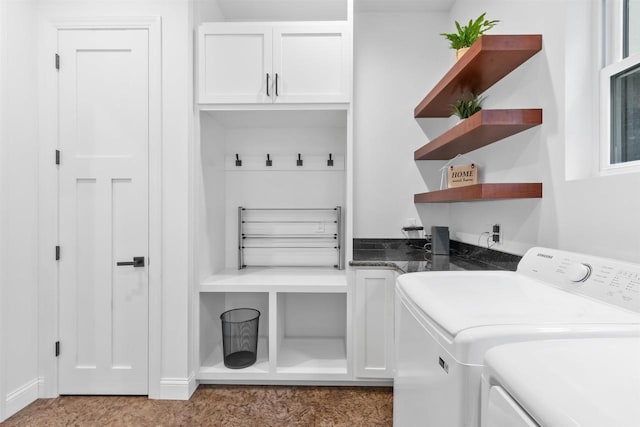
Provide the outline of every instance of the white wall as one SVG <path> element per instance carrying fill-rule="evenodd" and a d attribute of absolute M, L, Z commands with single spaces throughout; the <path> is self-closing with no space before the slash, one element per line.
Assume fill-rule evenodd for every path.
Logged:
<path fill-rule="evenodd" d="M 344 161 L 346 145 L 346 111 L 276 111 L 264 112 L 206 112 L 201 114 L 200 162 L 195 166 L 198 191 L 199 271 L 200 279 L 226 268 L 237 268 L 238 251 L 237 246 L 238 206 L 253 208 L 317 208 L 346 206 Z M 302 153 L 303 167 L 296 167 L 296 153 Z M 236 168 L 234 158 L 236 152 L 242 160 L 242 167 Z M 326 167 L 329 152 L 334 160 L 334 168 Z M 267 152 L 274 165 L 267 169 L 265 163 Z"/>
<path fill-rule="evenodd" d="M 20 1 L 4 1 L 0 9 L 2 35 L 0 39 L 2 87 L 1 103 L 2 125 L 0 131 L 0 201 L 1 216 L 0 229 L 2 249 L 0 253 L 0 318 L 0 338 L 2 342 L 0 358 L 0 422 L 35 399 L 38 391 L 37 348 L 37 287 L 38 279 L 37 264 L 38 152 L 35 103 L 37 94 L 34 83 L 36 79 L 34 23 L 35 2 L 28 0 Z"/>
<path fill-rule="evenodd" d="M 205 0 L 194 0 L 194 19 L 195 27 L 199 26 L 202 22 L 220 21 L 224 20 L 224 17 L 217 1 Z"/>
<path fill-rule="evenodd" d="M 480 222 L 502 222 L 506 242 L 503 249 L 520 254 L 533 244 L 640 262 L 640 229 L 635 212 L 640 211 L 640 198 L 636 197 L 640 180 L 640 173 L 598 178 L 594 173 L 595 164 L 588 162 L 592 168 L 591 175 L 570 173 L 581 168 L 574 163 L 586 161 L 578 157 L 580 149 L 593 153 L 598 144 L 597 111 L 592 107 L 597 104 L 598 86 L 592 75 L 597 63 L 598 49 L 590 38 L 594 33 L 593 24 L 598 2 L 572 0 L 561 2 L 550 0 L 536 0 L 520 1 L 494 0 L 480 4 L 470 0 L 458 0 L 452 11 L 452 18 L 462 20 L 486 11 L 489 17 L 502 20 L 497 29 L 502 33 L 543 33 L 543 51 L 488 91 L 487 107 L 543 107 L 543 125 L 473 153 L 484 166 L 489 180 L 500 182 L 534 180 L 543 182 L 543 199 L 539 201 L 511 201 L 468 204 L 452 213 L 451 227 L 465 240 L 473 240 L 482 229 Z"/>
<path fill-rule="evenodd" d="M 483 3 L 481 8 L 464 0 L 456 3 L 451 14 L 451 20 L 468 21 L 486 10 L 488 18 L 502 21 L 491 33 L 498 34 L 543 34 L 543 50 L 488 90 L 484 108 L 543 108 L 543 125 L 497 142 L 468 154 L 474 160 L 481 166 L 481 182 L 543 182 L 543 199 L 492 201 L 455 204 L 450 221 L 453 238 L 477 245 L 480 233 L 491 230 L 489 224 L 501 223 L 504 243 L 494 249 L 521 254 L 534 245 L 559 246 L 559 237 L 558 184 L 565 181 L 564 161 L 565 65 L 565 6 L 559 2 L 545 1 L 520 1 L 514 2 L 494 1 Z M 486 239 L 480 244 L 486 244 Z"/>
<path fill-rule="evenodd" d="M 487 1 L 457 0 L 449 15 L 378 15 L 360 14 L 356 16 L 356 184 L 355 237 L 402 237 L 399 228 L 404 219 L 415 212 L 411 198 L 414 193 L 438 189 L 440 161 L 412 162 L 413 150 L 437 136 L 451 123 L 451 119 L 413 119 L 412 109 L 453 64 L 452 51 L 443 51 L 440 32 L 453 30 L 453 20 L 466 21 L 486 11 L 489 18 L 502 20 L 491 33 L 498 34 L 543 33 L 543 50 L 486 92 L 485 108 L 543 108 L 543 125 L 467 154 L 481 166 L 481 182 L 543 182 L 543 198 L 539 200 L 507 200 L 444 205 L 424 204 L 417 207 L 422 223 L 427 227 L 435 222 L 450 226 L 452 238 L 478 245 L 480 235 L 494 222 L 502 225 L 505 242 L 495 249 L 521 254 L 535 244 L 640 262 L 640 230 L 634 213 L 640 209 L 640 199 L 634 196 L 640 183 L 639 174 L 596 178 L 594 170 L 597 157 L 597 79 L 598 43 L 592 44 L 597 1 L 575 0 L 493 0 Z M 377 177 L 377 171 L 384 171 L 384 177 Z M 388 85 L 390 75 L 394 85 Z"/>
<path fill-rule="evenodd" d="M 198 235 L 196 238 L 199 244 L 196 258 L 198 263 L 199 281 L 225 268 L 225 246 L 221 237 L 226 234 L 225 199 L 225 171 L 226 132 L 223 126 L 208 113 L 203 113 L 200 117 L 201 138 L 196 141 L 200 153 L 198 162 L 194 165 L 195 185 L 197 196 L 196 206 Z"/>
<path fill-rule="evenodd" d="M 446 43 L 439 34 L 445 30 L 448 16 L 445 12 L 415 12 L 411 13 L 357 13 L 355 17 L 354 82 L 354 238 L 393 238 L 402 237 L 400 229 L 410 217 L 427 227 L 434 225 L 447 225 L 448 205 L 438 205 L 422 216 L 423 207 L 413 204 L 413 194 L 439 188 L 439 168 L 445 162 L 430 162 L 430 169 L 413 161 L 413 151 L 444 130 L 446 125 L 430 119 L 415 120 L 413 112 L 415 107 L 450 66 L 453 56 Z M 425 133 L 421 127 L 422 121 L 434 125 Z"/>
<path fill-rule="evenodd" d="M 190 305 L 191 301 L 190 248 L 189 182 L 190 170 L 190 147 L 192 143 L 193 109 L 192 95 L 193 91 L 192 43 L 193 5 L 191 1 L 137 0 L 133 1 L 79 0 L 40 0 L 38 6 L 39 81 L 47 94 L 55 84 L 55 73 L 51 62 L 56 40 L 51 41 L 52 21 L 74 18 L 96 18 L 107 21 L 110 17 L 160 17 L 162 21 L 162 109 L 163 113 L 162 138 L 162 259 L 154 261 L 162 263 L 161 303 L 151 302 L 151 312 L 161 309 L 161 331 L 150 351 L 155 357 L 150 366 L 151 387 L 150 396 L 158 398 L 186 398 L 195 384 L 191 364 Z M 55 135 L 55 98 L 42 96 L 39 102 L 43 133 L 41 137 L 42 157 L 47 158 L 56 146 Z M 55 338 L 55 311 L 41 305 L 43 346 Z M 55 361 L 42 355 L 42 365 L 49 380 L 55 381 Z M 41 181 L 44 194 L 56 189 L 47 188 L 50 183 Z M 43 395 L 55 394 L 55 387 L 47 387 Z M 158 326 L 156 322 L 150 325 L 152 333 Z M 56 297 L 50 293 L 46 297 Z"/>
<path fill-rule="evenodd" d="M 226 268 L 237 268 L 237 207 L 242 206 L 250 208 L 328 208 L 345 205 L 345 179 L 344 166 L 339 166 L 343 159 L 346 142 L 345 128 L 284 127 L 279 128 L 229 129 L 227 133 L 227 153 L 231 155 L 236 152 L 249 156 L 254 155 L 259 165 L 263 165 L 264 153 L 270 153 L 273 161 L 273 169 L 290 166 L 291 170 L 247 170 L 251 159 L 245 158 L 243 168 L 227 170 L 225 174 L 226 238 Z M 332 170 L 308 170 L 326 165 L 327 153 L 333 153 L 336 168 Z M 296 153 L 302 153 L 303 167 L 297 170 L 296 161 Z"/>
<path fill-rule="evenodd" d="M 5 153 L 4 141 L 6 140 L 6 119 L 5 115 L 7 94 L 7 78 L 5 69 L 7 60 L 5 53 L 6 51 L 7 33 L 6 29 L 7 15 L 7 4 L 6 0 L 0 0 L 0 167 L 4 165 Z M 7 248 L 4 239 L 0 239 L 0 423 L 6 418 L 6 397 L 5 371 L 6 373 L 4 338 L 5 324 L 4 315 L 5 295 L 5 270 L 4 259 Z M 3 197 L 0 197 L 0 235 L 4 230 L 5 216 L 5 212 L 7 205 Z M 0 173 L 0 195 L 5 194 L 5 190 L 6 180 L 3 173 Z"/>

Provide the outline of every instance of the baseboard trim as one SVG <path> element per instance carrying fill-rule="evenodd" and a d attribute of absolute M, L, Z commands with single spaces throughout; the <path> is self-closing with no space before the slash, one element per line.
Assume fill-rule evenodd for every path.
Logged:
<path fill-rule="evenodd" d="M 47 382 L 46 377 L 39 377 L 38 392 L 38 399 L 46 399 L 55 398 L 59 396 L 57 392 L 56 385 L 51 382 Z"/>
<path fill-rule="evenodd" d="M 6 395 L 6 407 L 5 405 L 6 412 L 5 416 L 8 418 L 38 399 L 38 392 L 40 380 L 39 378 L 35 378 L 20 387 Z"/>
<path fill-rule="evenodd" d="M 361 380 L 350 380 L 346 381 L 332 380 L 328 381 L 324 380 L 319 381 L 315 380 L 257 380 L 253 379 L 249 380 L 232 380 L 200 379 L 197 384 L 209 385 L 258 385 L 293 386 L 291 387 L 300 386 L 338 387 L 393 387 L 393 380 L 389 379 Z"/>
<path fill-rule="evenodd" d="M 188 387 L 189 397 L 191 397 L 198 387 L 199 383 L 197 381 L 195 377 L 195 373 L 192 373 L 189 378 L 189 382 Z"/>
<path fill-rule="evenodd" d="M 164 400 L 189 400 L 191 396 L 197 387 L 197 382 L 193 373 L 187 378 L 161 378 L 160 383 L 160 388 L 159 399 Z"/>

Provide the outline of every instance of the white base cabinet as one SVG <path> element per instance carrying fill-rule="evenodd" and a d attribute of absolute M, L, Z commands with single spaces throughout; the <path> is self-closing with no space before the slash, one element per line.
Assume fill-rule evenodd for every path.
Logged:
<path fill-rule="evenodd" d="M 201 24 L 198 34 L 198 103 L 203 104 L 340 103 L 350 102 L 351 50 L 351 34 L 347 22 L 263 23 L 236 23 L 222 22 Z"/>
<path fill-rule="evenodd" d="M 362 378 L 368 378 L 393 379 L 394 330 L 394 286 L 397 275 L 395 271 L 387 269 L 356 269 L 355 275 L 354 304 L 354 348 L 355 376 Z"/>

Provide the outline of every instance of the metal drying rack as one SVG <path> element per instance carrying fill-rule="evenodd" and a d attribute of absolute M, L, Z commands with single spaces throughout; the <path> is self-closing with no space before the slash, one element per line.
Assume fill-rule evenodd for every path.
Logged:
<path fill-rule="evenodd" d="M 240 206 L 238 210 L 238 270 L 250 266 L 291 266 L 304 267 L 332 266 L 337 269 L 343 269 L 342 230 L 342 208 L 338 206 L 333 208 L 247 208 Z"/>

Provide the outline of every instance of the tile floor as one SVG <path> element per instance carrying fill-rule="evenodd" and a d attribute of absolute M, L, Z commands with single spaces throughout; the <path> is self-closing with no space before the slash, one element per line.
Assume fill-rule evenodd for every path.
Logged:
<path fill-rule="evenodd" d="M 18 426 L 209 426 L 392 426 L 392 388 L 374 387 L 303 387 L 263 386 L 233 386 L 201 385 L 189 401 L 168 401 L 150 400 L 144 397 L 110 396 L 106 397 L 92 396 L 65 396 L 60 398 L 38 400 L 3 423 L 3 427 Z"/>

